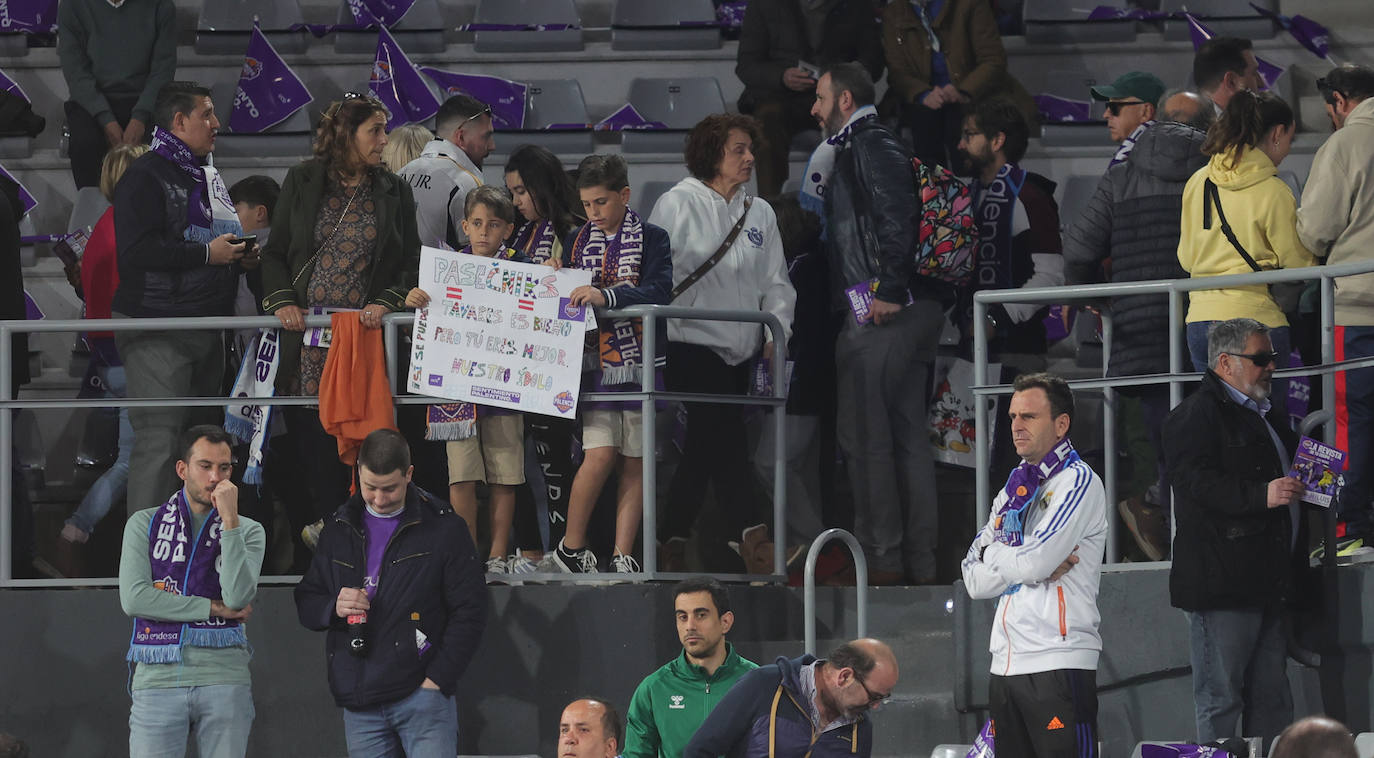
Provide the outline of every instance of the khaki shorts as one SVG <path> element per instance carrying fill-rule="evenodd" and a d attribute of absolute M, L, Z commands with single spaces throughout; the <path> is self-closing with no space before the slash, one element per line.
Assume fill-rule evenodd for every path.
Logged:
<path fill-rule="evenodd" d="M 477 423 L 477 434 L 469 439 L 447 442 L 446 447 L 450 484 L 469 481 L 482 481 L 489 484 L 516 485 L 525 483 L 523 434 L 524 428 L 524 416 L 517 414 L 479 416 Z"/>
<path fill-rule="evenodd" d="M 643 412 L 638 410 L 588 410 L 583 413 L 583 448 L 613 447 L 622 455 L 632 458 L 643 458 L 642 432 Z"/>

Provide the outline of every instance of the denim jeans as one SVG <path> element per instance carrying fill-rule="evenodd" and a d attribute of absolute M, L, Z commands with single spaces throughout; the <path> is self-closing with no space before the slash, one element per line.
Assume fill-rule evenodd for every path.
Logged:
<path fill-rule="evenodd" d="M 1282 610 L 1276 603 L 1267 609 L 1213 610 L 1187 613 L 1190 625 L 1190 650 L 1196 718 L 1199 744 L 1231 737 L 1263 736 L 1266 746 L 1293 720 L 1293 703 L 1286 671 L 1286 645 L 1282 627 Z"/>
<path fill-rule="evenodd" d="M 1208 330 L 1219 321 L 1205 321 L 1188 323 L 1186 327 L 1186 338 L 1190 357 L 1195 371 L 1204 372 L 1208 369 Z M 1275 355 L 1275 365 L 1277 369 L 1287 368 L 1292 349 L 1290 326 L 1270 328 L 1268 333 Z M 1276 378 L 1272 380 L 1270 399 L 1274 406 L 1286 412 L 1288 380 Z"/>
<path fill-rule="evenodd" d="M 130 755 L 142 758 L 180 758 L 186 754 L 188 733 L 195 738 L 200 758 L 243 758 L 247 750 L 248 739 L 255 714 L 250 685 L 237 684 L 136 690 L 132 694 L 132 706 L 129 719 L 130 733 Z"/>
<path fill-rule="evenodd" d="M 88 534 L 93 533 L 95 527 L 105 516 L 117 501 L 125 497 L 128 481 L 129 463 L 134 441 L 134 432 L 129 419 L 128 408 L 119 408 L 118 413 L 119 423 L 118 446 L 118 457 L 114 464 L 98 478 L 66 523 L 70 523 Z M 125 398 L 127 391 L 124 366 L 113 366 L 102 369 L 101 375 L 107 390 L 106 396 Z"/>
<path fill-rule="evenodd" d="M 350 758 L 452 758 L 457 752 L 458 725 L 455 699 L 436 690 L 420 687 L 408 696 L 398 701 L 364 710 L 344 709 L 345 734 Z"/>
<path fill-rule="evenodd" d="M 1374 465 L 1374 398 L 1374 368 L 1352 369 L 1336 376 L 1338 412 L 1338 445 L 1346 448 L 1349 456 L 1345 469 L 1345 483 L 1340 495 L 1339 508 L 1340 518 L 1346 522 L 1348 531 L 1363 534 L 1369 531 L 1371 518 L 1370 503 L 1372 492 L 1370 467 Z M 1349 360 L 1374 355 L 1374 327 L 1366 326 L 1337 327 L 1337 360 Z M 1345 413 L 1341 415 L 1339 405 L 1343 402 Z"/>

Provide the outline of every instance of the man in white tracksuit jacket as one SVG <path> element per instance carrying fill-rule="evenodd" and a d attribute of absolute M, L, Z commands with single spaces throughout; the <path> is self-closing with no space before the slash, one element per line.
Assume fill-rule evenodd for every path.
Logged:
<path fill-rule="evenodd" d="M 991 635 L 992 669 L 989 701 L 997 758 L 1018 758 L 1022 756 L 1097 758 L 1097 703 L 1095 675 L 1101 644 L 1097 598 L 1107 527 L 1105 492 L 1100 478 L 1078 456 L 1068 438 L 1073 412 L 1073 395 L 1062 378 L 1043 373 L 1017 376 L 1010 408 L 1010 423 L 1016 451 L 1023 459 L 993 503 L 989 520 L 974 540 L 961 567 L 969 595 L 975 599 L 1000 597 Z"/>

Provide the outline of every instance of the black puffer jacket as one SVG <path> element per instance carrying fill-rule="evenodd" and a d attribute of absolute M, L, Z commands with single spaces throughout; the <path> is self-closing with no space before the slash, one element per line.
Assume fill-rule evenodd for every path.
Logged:
<path fill-rule="evenodd" d="M 1126 161 L 1107 170 L 1083 214 L 1070 225 L 1063 239 L 1066 284 L 1102 282 L 1102 262 L 1110 257 L 1112 283 L 1188 278 L 1178 262 L 1182 192 L 1187 180 L 1208 161 L 1201 149 L 1205 134 L 1180 123 L 1160 122 L 1145 130 Z M 1115 334 L 1108 375 L 1118 376 L 1168 372 L 1168 297 L 1161 295 L 1115 297 L 1112 304 Z"/>
<path fill-rule="evenodd" d="M 913 246 L 917 231 L 915 224 L 918 204 L 909 148 L 874 117 L 854 123 L 848 145 L 838 152 L 826 196 L 826 213 L 829 238 L 826 245 L 834 309 L 846 309 L 845 287 L 878 278 L 877 298 L 892 303 L 905 303 L 908 289 L 914 297 L 939 298 L 942 285 L 914 276 Z"/>
<path fill-rule="evenodd" d="M 133 161 L 114 191 L 114 218 L 120 281 L 112 302 L 113 311 L 133 317 L 232 316 L 240 269 L 239 265 L 208 265 L 206 242 L 187 241 L 189 196 L 196 182 L 173 162 L 151 151 Z"/>
<path fill-rule="evenodd" d="M 387 545 L 368 616 L 369 656 L 357 658 L 348 653 L 350 636 L 345 621 L 334 612 L 341 587 L 362 588 L 366 565 L 366 547 L 362 496 L 355 495 L 326 520 L 311 566 L 294 591 L 300 621 L 308 630 L 327 630 L 326 645 L 330 690 L 340 708 L 364 709 L 405 698 L 419 687 L 426 677 L 434 681 L 445 695 L 454 695 L 459 680 L 476 651 L 486 623 L 488 599 L 484 573 L 464 520 L 445 503 L 412 484 L 408 486 L 405 510 L 398 518 L 403 519 Z M 429 647 L 421 652 L 416 632 L 422 633 Z"/>
<path fill-rule="evenodd" d="M 1174 488 L 1177 532 L 1174 542 L 1170 581 L 1171 605 L 1187 611 L 1260 608 L 1288 597 L 1299 568 L 1299 553 L 1290 548 L 1292 531 L 1288 507 L 1266 508 L 1268 483 L 1286 474 L 1263 419 L 1255 412 L 1236 403 L 1217 374 L 1208 371 L 1199 389 L 1171 412 L 1164 423 L 1163 440 L 1168 478 Z M 1280 406 L 1275 404 L 1267 418 L 1291 457 L 1297 441 Z"/>

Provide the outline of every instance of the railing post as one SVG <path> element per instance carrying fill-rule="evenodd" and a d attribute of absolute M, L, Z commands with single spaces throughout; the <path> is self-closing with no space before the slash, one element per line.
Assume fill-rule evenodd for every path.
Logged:
<path fill-rule="evenodd" d="M 1178 376 L 1182 371 L 1182 354 L 1179 340 L 1184 328 L 1182 313 L 1182 301 L 1183 293 L 1171 284 L 1168 293 L 1169 334 L 1168 335 L 1170 380 L 1169 384 L 1170 398 L 1170 408 L 1176 407 L 1182 400 L 1182 387 Z"/>
<path fill-rule="evenodd" d="M 773 397 L 784 402 L 773 407 L 772 420 L 774 426 L 773 497 L 774 575 L 786 574 L 786 483 L 787 475 L 786 422 L 787 372 L 787 348 L 785 334 L 771 322 L 766 324 L 773 336 L 773 358 L 771 366 Z"/>
<path fill-rule="evenodd" d="M 382 324 L 384 343 L 384 352 L 386 363 L 386 373 L 393 396 L 401 394 L 401 388 L 398 384 L 397 366 L 399 353 L 399 348 L 397 342 L 397 333 L 394 321 L 388 313 L 383 319 Z"/>
<path fill-rule="evenodd" d="M 821 551 L 826 544 L 837 539 L 845 543 L 853 557 L 856 569 L 856 604 L 857 638 L 867 637 L 867 609 L 868 573 L 865 555 L 856 538 L 847 530 L 832 528 L 824 531 L 813 541 L 808 551 L 804 573 L 804 653 L 816 654 L 816 622 L 815 618 L 816 596 L 815 577 L 816 565 Z"/>
<path fill-rule="evenodd" d="M 989 471 L 989 454 L 991 441 L 988 432 L 987 396 L 974 393 L 974 404 L 975 436 L 974 442 L 975 460 L 975 497 L 973 516 L 975 533 L 983 526 L 983 513 L 990 513 Z M 974 385 L 982 385 L 987 381 L 988 367 L 988 352 L 986 331 L 984 327 L 986 320 L 987 305 L 975 298 L 973 305 L 974 361 Z"/>
<path fill-rule="evenodd" d="M 13 436 L 13 420 L 16 410 L 5 407 L 0 413 L 0 454 L 4 459 L 0 464 L 0 587 L 7 585 L 12 579 L 13 542 L 15 538 L 13 526 L 13 491 L 18 473 L 14 465 L 16 458 Z M 12 381 L 12 364 L 15 357 L 12 353 L 11 327 L 0 322 L 0 399 L 10 401 L 13 390 Z"/>
<path fill-rule="evenodd" d="M 653 309 L 648 309 L 642 319 L 643 347 L 643 367 L 641 379 L 641 389 L 646 394 L 641 403 L 643 456 L 641 460 L 643 496 L 641 523 L 643 531 L 643 571 L 651 577 L 657 570 L 657 551 L 656 468 L 657 457 L 656 442 L 656 358 L 658 347 L 656 341 L 656 326 L 657 316 Z"/>
<path fill-rule="evenodd" d="M 1119 521 L 1111 512 L 1117 500 L 1116 474 L 1117 466 L 1116 456 L 1117 450 L 1116 428 L 1117 394 L 1111 387 L 1103 388 L 1103 423 L 1104 445 L 1103 479 L 1108 511 L 1105 562 L 1111 564 L 1119 561 L 1119 553 L 1117 539 L 1117 526 Z M 1107 306 L 1100 310 L 1102 322 L 1102 371 L 1105 378 L 1108 374 L 1110 356 L 1113 338 L 1113 316 L 1111 308 Z"/>
<path fill-rule="evenodd" d="M 1324 364 L 1335 363 L 1336 348 L 1335 343 L 1336 335 L 1334 311 L 1334 279 L 1324 273 L 1320 280 L 1320 296 L 1322 359 Z M 1335 446 L 1337 431 L 1335 411 L 1335 373 L 1322 374 L 1322 409 L 1331 421 L 1324 425 L 1324 441 L 1329 445 Z M 1337 524 L 1339 516 L 1336 507 L 1328 507 L 1323 514 L 1323 538 L 1325 547 L 1322 562 L 1325 569 L 1332 570 L 1336 567 Z M 1329 594 L 1334 598 L 1339 598 L 1335 592 Z"/>

